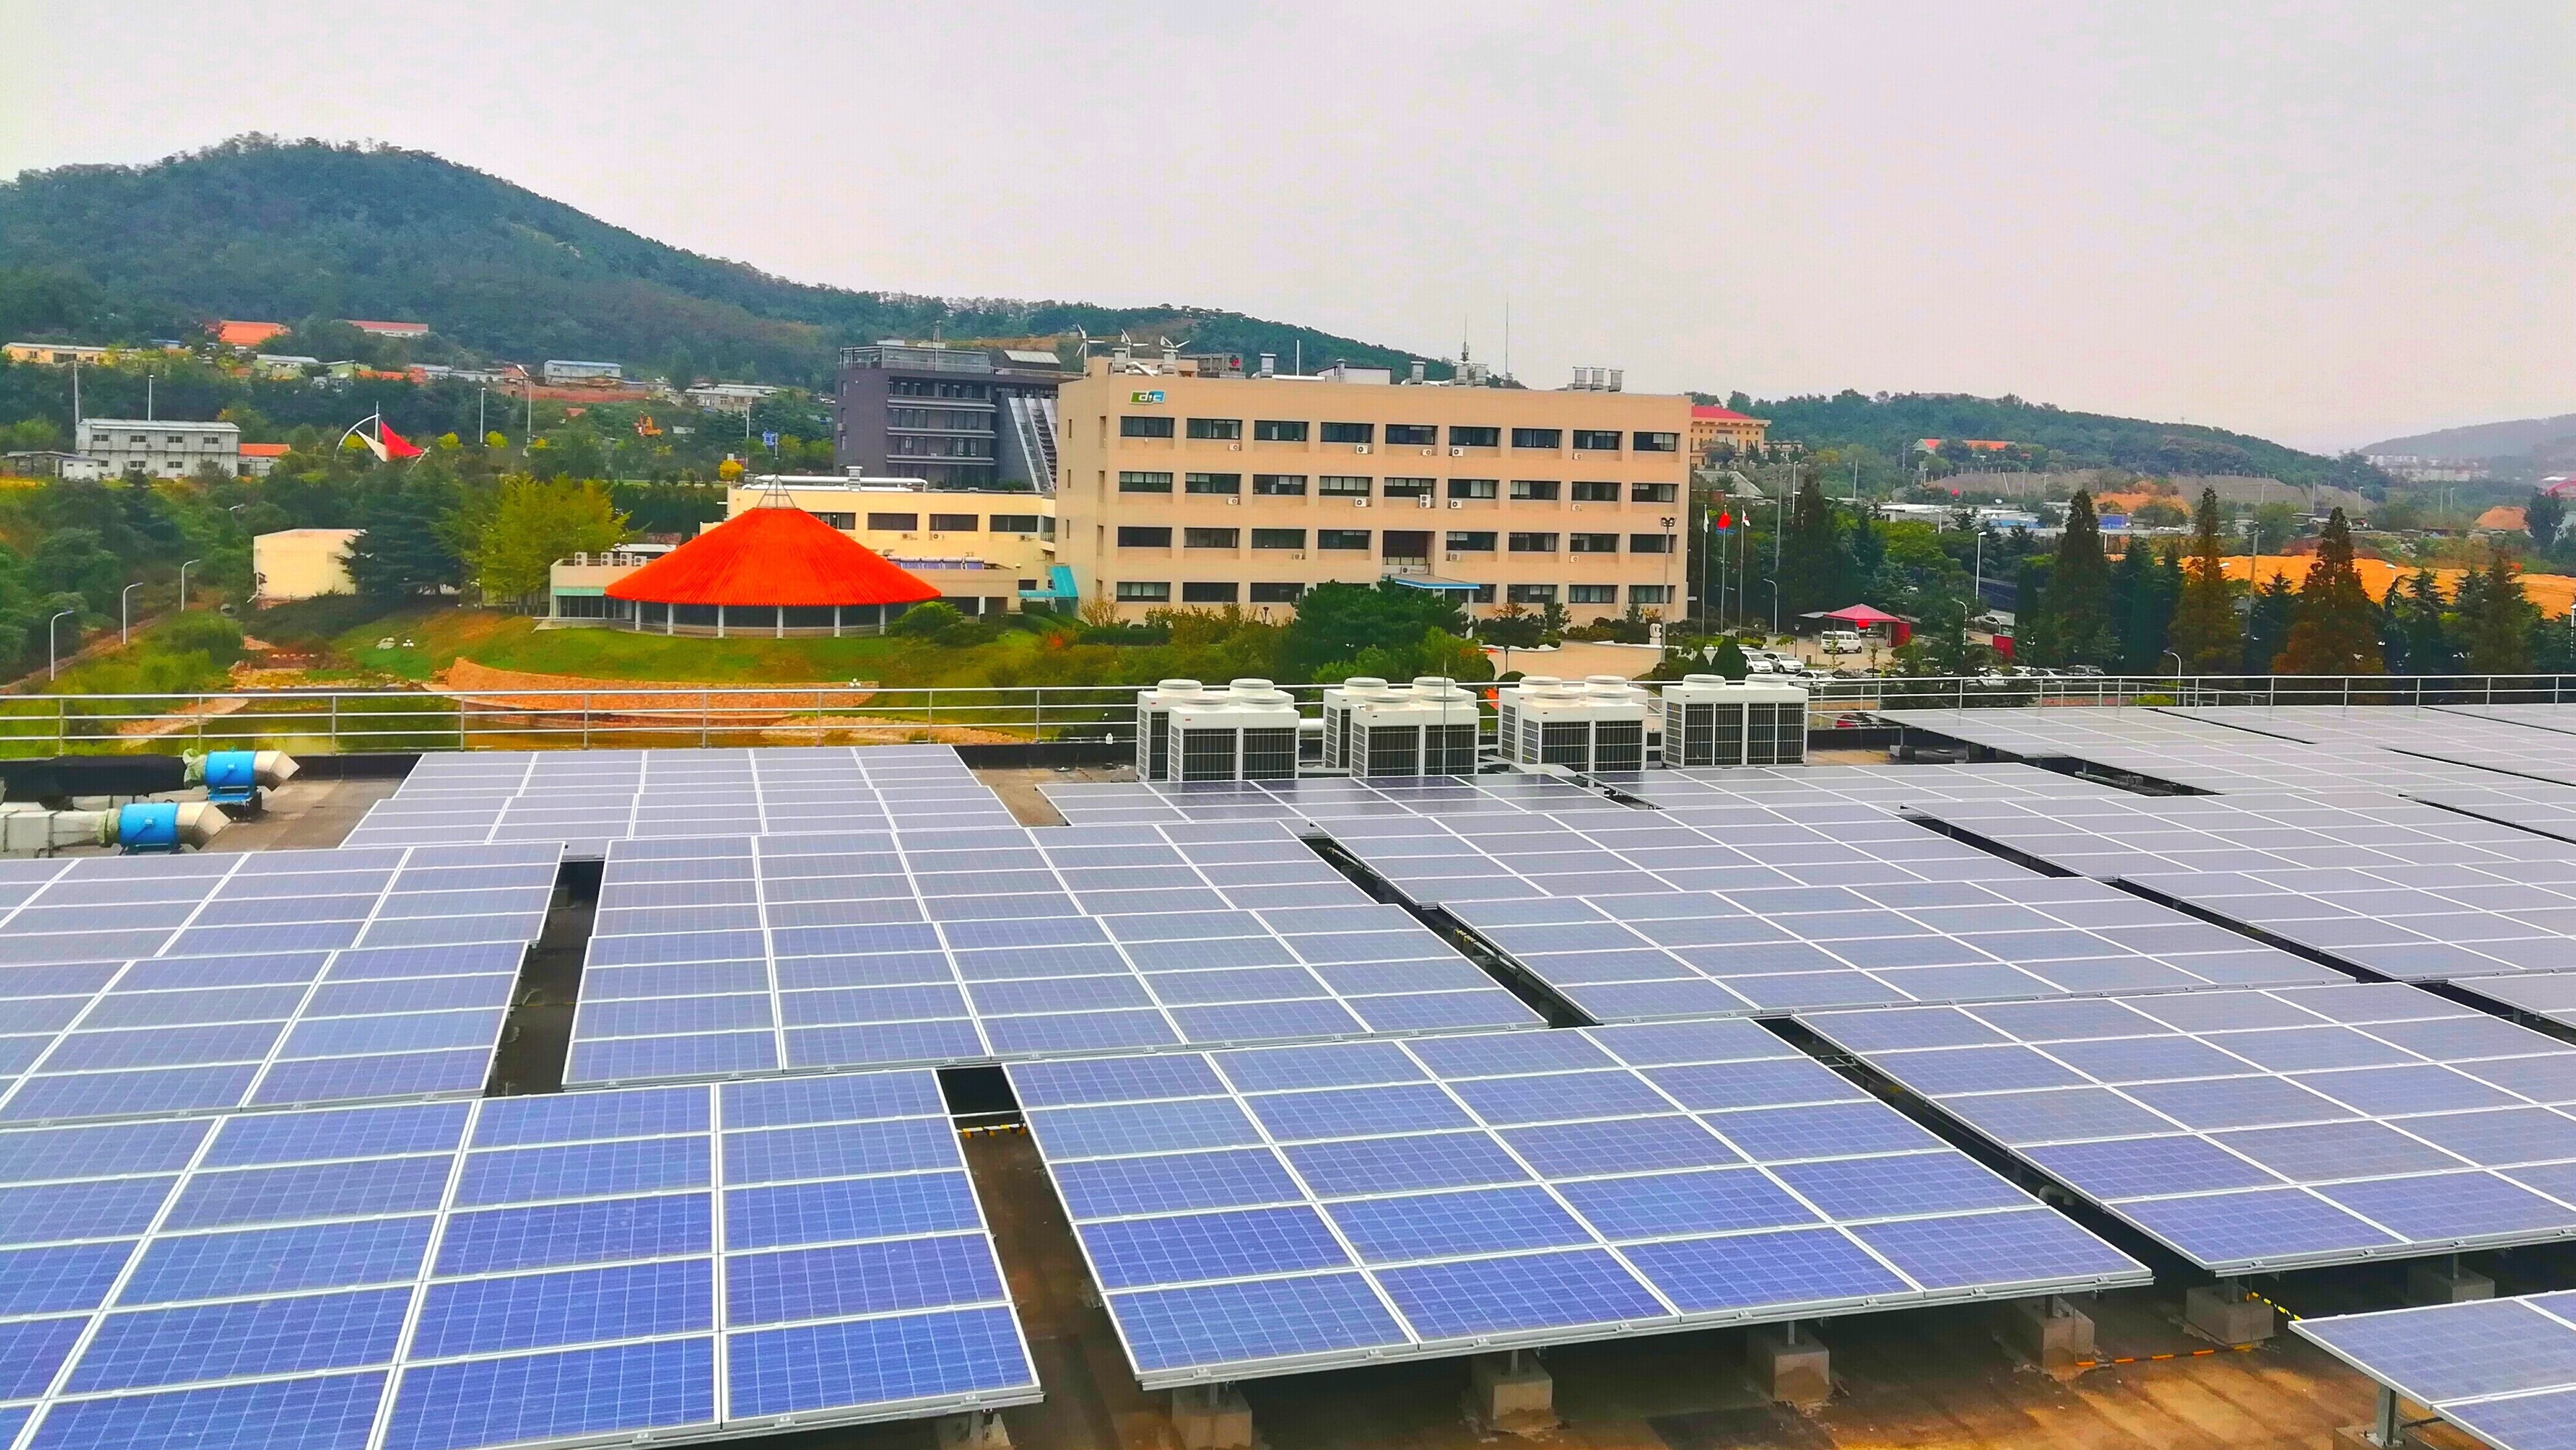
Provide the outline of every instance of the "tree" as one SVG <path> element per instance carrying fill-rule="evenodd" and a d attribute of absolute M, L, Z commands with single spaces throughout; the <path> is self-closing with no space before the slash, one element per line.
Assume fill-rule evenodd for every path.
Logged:
<path fill-rule="evenodd" d="M 452 540 L 451 521 L 459 505 L 458 488 L 445 476 L 416 469 L 399 486 L 381 491 L 366 503 L 364 528 L 348 548 L 348 570 L 359 593 L 379 597 L 399 597 L 434 591 L 441 586 L 463 584 L 463 561 Z"/>
<path fill-rule="evenodd" d="M 40 541 L 30 560 L 33 580 L 37 588 L 52 593 L 80 596 L 88 612 L 104 615 L 114 613 L 123 580 L 123 569 L 118 557 L 104 546 L 97 531 L 88 528 L 59 528 Z"/>
<path fill-rule="evenodd" d="M 2494 554 L 2484 569 L 2464 575 L 2456 599 L 2460 636 L 2465 647 L 2467 671 L 2479 674 L 2521 674 L 2530 671 L 2530 630 L 2540 613 L 2526 596 L 2514 565 L 2505 555 Z"/>
<path fill-rule="evenodd" d="M 2525 506 L 2526 530 L 2542 550 L 2554 549 L 2566 518 L 2566 503 L 2560 496 L 2544 491 L 2536 491 Z"/>
<path fill-rule="evenodd" d="M 2090 493 L 2080 489 L 2071 496 L 2065 528 L 2060 536 L 2039 612 L 2040 631 L 2032 638 L 2035 664 L 2102 664 L 2110 661 L 2115 649 L 2108 564 L 2103 554 L 2098 522 Z"/>
<path fill-rule="evenodd" d="M 2274 660 L 2286 645 L 2296 612 L 2297 592 L 2284 573 L 2275 573 L 2250 594 L 2237 671 L 2250 676 L 2269 673 Z"/>
<path fill-rule="evenodd" d="M 2331 512 L 2320 537 L 2318 551 L 2299 590 L 2295 618 L 2284 650 L 2270 665 L 2275 673 L 2294 675 L 2373 675 L 2385 672 L 2376 611 L 2355 567 L 2352 535 L 2345 511 L 2338 506 Z"/>
<path fill-rule="evenodd" d="M 617 513 L 605 488 L 595 481 L 539 480 L 521 476 L 502 481 L 491 518 L 481 531 L 474 557 L 475 577 L 487 599 L 527 602 L 546 589 L 551 563 L 574 553 L 610 550 L 625 537 L 626 520 Z"/>
<path fill-rule="evenodd" d="M 2195 510 L 2191 548 L 2174 614 L 2170 649 L 2180 657 L 2182 673 L 2195 675 L 2224 674 L 2240 665 L 2241 626 L 2234 609 L 2234 589 L 2224 574 L 2217 493 L 2205 488 Z"/>
<path fill-rule="evenodd" d="M 1835 597 L 1846 591 L 1843 543 L 1831 505 L 1824 496 L 1817 476 L 1811 472 L 1794 493 L 1781 545 L 1780 581 L 1781 607 L 1790 616 L 1839 607 L 1852 601 Z"/>
<path fill-rule="evenodd" d="M 1304 594 L 1279 649 L 1279 678 L 1311 681 L 1329 666 L 1352 659 L 1373 645 L 1422 639 L 1427 629 L 1458 637 L 1467 631 L 1463 612 L 1440 591 L 1415 589 L 1383 581 L 1374 586 L 1339 583 L 1318 584 Z"/>
<path fill-rule="evenodd" d="M 2446 618 L 2448 604 L 2436 576 L 2428 569 L 2420 569 L 2400 588 L 2392 586 L 2385 608 L 2385 634 L 2391 646 L 2390 667 L 2411 676 L 2435 676 L 2456 674 L 2460 658 Z"/>
<path fill-rule="evenodd" d="M 1528 648 L 1538 645 L 1542 629 L 1541 618 L 1515 601 L 1505 604 L 1494 613 L 1476 623 L 1476 635 L 1487 645 L 1510 648 Z"/>
<path fill-rule="evenodd" d="M 2132 542 L 2111 574 L 2109 589 L 2111 614 L 2116 637 L 2119 670 L 2129 673 L 2151 673 L 2160 668 L 2175 597 L 2153 554 L 2142 542 Z"/>

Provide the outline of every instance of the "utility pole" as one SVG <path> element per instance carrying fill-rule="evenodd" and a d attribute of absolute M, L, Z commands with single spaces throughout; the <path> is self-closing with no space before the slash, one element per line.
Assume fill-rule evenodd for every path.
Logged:
<path fill-rule="evenodd" d="M 187 607 L 187 571 L 191 566 L 203 562 L 200 558 L 184 561 L 180 569 L 178 589 L 178 608 L 183 613 Z"/>
<path fill-rule="evenodd" d="M 126 645 L 130 637 L 130 594 L 142 585 L 139 581 L 125 586 L 120 595 L 120 646 Z"/>
<path fill-rule="evenodd" d="M 485 400 L 488 389 L 478 386 L 478 417 L 477 442 L 478 448 L 485 446 L 484 441 L 488 436 L 488 430 L 485 425 Z"/>

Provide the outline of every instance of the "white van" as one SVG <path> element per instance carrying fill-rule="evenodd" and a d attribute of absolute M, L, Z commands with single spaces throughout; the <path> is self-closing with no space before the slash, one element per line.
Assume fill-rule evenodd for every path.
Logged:
<path fill-rule="evenodd" d="M 1827 631 L 1820 636 L 1820 647 L 1823 653 L 1830 655 L 1861 653 L 1866 647 L 1861 634 L 1853 631 Z"/>

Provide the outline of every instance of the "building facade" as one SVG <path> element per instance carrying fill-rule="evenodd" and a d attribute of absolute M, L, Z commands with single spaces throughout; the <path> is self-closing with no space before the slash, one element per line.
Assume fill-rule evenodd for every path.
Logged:
<path fill-rule="evenodd" d="M 353 529 L 304 528 L 278 531 L 253 537 L 254 604 L 268 604 L 355 592 L 348 568 L 348 551 L 360 531 Z"/>
<path fill-rule="evenodd" d="M 1187 359 L 1157 363 L 1099 358 L 1061 393 L 1058 555 L 1085 601 L 1112 601 L 1128 619 L 1160 607 L 1244 608 L 1286 613 L 1314 583 L 1395 581 L 1454 593 L 1478 615 L 1514 604 L 1533 611 L 1560 604 L 1579 622 L 1636 608 L 1652 619 L 1676 610 L 1683 584 L 1678 538 L 1686 516 L 1688 398 L 1595 390 L 1540 391 L 1278 376 L 1204 375 Z"/>
<path fill-rule="evenodd" d="M 139 470 L 149 477 L 184 478 L 208 462 L 236 475 L 240 472 L 239 429 L 233 423 L 100 418 L 81 419 L 77 432 L 77 445 L 82 454 L 102 460 L 111 476 Z"/>
<path fill-rule="evenodd" d="M 835 463 L 846 470 L 925 478 L 934 489 L 990 489 L 1016 486 L 1047 496 L 1055 491 L 1058 470 L 1055 440 L 1057 394 L 1064 375 L 1052 352 L 887 344 L 843 349 L 835 399 Z"/>
<path fill-rule="evenodd" d="M 32 342 L 13 342 L 0 347 L 0 354 L 15 362 L 49 365 L 69 365 L 77 362 L 96 363 L 104 358 L 109 350 L 103 347 L 71 344 Z"/>
<path fill-rule="evenodd" d="M 542 379 L 550 385 L 614 384 L 623 380 L 623 369 L 621 363 L 563 359 L 547 359 L 542 366 Z"/>
<path fill-rule="evenodd" d="M 1694 458 L 1703 458 L 1721 446 L 1740 453 L 1757 450 L 1765 446 L 1769 420 L 1755 418 L 1721 406 L 1697 405 L 1690 409 L 1690 451 Z"/>

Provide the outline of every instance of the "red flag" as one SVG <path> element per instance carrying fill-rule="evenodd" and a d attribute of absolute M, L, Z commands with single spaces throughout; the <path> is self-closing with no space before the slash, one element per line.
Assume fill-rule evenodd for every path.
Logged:
<path fill-rule="evenodd" d="M 379 420 L 378 432 L 385 456 L 394 459 L 422 456 L 423 450 L 404 439 L 388 425 Z"/>
<path fill-rule="evenodd" d="M 1731 513 L 1722 511 L 1718 519 L 1718 526 L 1721 531 L 1730 530 L 1732 526 Z"/>

